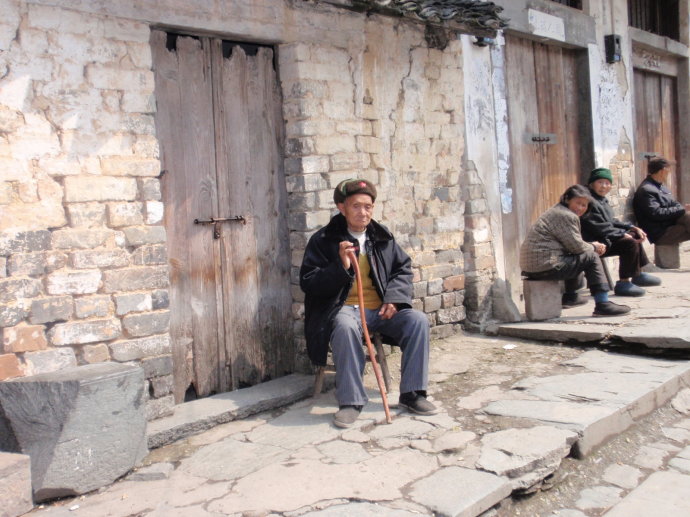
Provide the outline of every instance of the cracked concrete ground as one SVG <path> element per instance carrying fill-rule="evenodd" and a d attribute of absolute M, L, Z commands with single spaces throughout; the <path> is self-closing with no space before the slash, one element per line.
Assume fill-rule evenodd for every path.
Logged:
<path fill-rule="evenodd" d="M 111 486 L 84 496 L 59 501 L 31 512 L 41 516 L 272 516 L 425 515 L 472 516 L 553 515 L 572 517 L 604 515 L 642 517 L 653 506 L 663 507 L 667 516 L 690 514 L 686 493 L 690 472 L 690 354 L 683 350 L 638 349 L 608 335 L 603 342 L 541 341 L 504 336 L 458 334 L 432 343 L 429 393 L 442 410 L 432 417 L 413 416 L 393 406 L 393 424 L 387 425 L 372 373 L 365 376 L 372 400 L 354 427 L 343 431 L 331 425 L 336 406 L 332 391 L 275 409 L 220 424 L 152 450 L 141 468 Z M 642 302 L 670 311 L 655 317 L 678 319 L 678 309 L 686 307 L 690 275 L 687 270 L 666 273 L 663 305 L 650 296 Z M 288 386 L 308 385 L 310 377 L 278 380 L 271 389 L 276 397 L 289 397 Z M 388 357 L 396 386 L 400 354 L 394 353 Z M 219 397 L 212 404 L 242 409 Z M 390 393 L 389 401 L 397 402 L 397 393 Z"/>

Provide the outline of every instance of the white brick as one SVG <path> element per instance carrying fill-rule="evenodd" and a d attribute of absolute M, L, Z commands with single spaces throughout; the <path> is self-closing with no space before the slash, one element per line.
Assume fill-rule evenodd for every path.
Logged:
<path fill-rule="evenodd" d="M 71 347 L 34 352 L 28 352 L 24 354 L 24 361 L 27 365 L 29 374 L 34 375 L 52 372 L 77 365 L 76 357 L 74 351 Z"/>
<path fill-rule="evenodd" d="M 147 41 L 138 43 L 129 39 L 127 41 L 128 56 L 135 67 L 145 69 L 150 69 L 152 65 L 152 56 L 151 47 L 148 38 L 148 27 L 146 28 L 147 34 Z"/>
<path fill-rule="evenodd" d="M 357 148 L 354 137 L 347 135 L 341 136 L 331 136 L 317 137 L 314 139 L 317 153 L 321 154 L 352 153 L 357 151 Z"/>
<path fill-rule="evenodd" d="M 116 227 L 136 225 L 143 223 L 143 204 L 140 202 L 113 202 L 107 203 L 108 225 L 111 227 Z"/>
<path fill-rule="evenodd" d="M 160 175 L 160 162 L 156 160 L 127 157 L 114 156 L 101 159 L 103 174 L 114 176 L 142 176 L 151 177 Z"/>
<path fill-rule="evenodd" d="M 62 155 L 58 156 L 48 156 L 40 158 L 38 166 L 41 171 L 51 176 L 63 176 L 80 174 L 81 166 L 78 160 Z"/>
<path fill-rule="evenodd" d="M 155 224 L 159 223 L 163 220 L 164 212 L 164 206 L 162 202 L 156 201 L 146 201 L 146 224 Z"/>
<path fill-rule="evenodd" d="M 66 32 L 78 34 L 89 34 L 98 35 L 102 34 L 102 25 L 101 21 L 98 17 L 91 15 L 84 15 L 75 11 L 71 11 L 64 9 L 29 4 L 29 26 L 47 30 L 55 30 L 62 33 Z"/>
<path fill-rule="evenodd" d="M 153 92 L 153 73 L 148 71 L 136 70 L 126 70 L 116 66 L 88 65 L 86 71 L 86 76 L 89 83 L 95 88 L 108 90 L 111 89 L 124 90 L 133 89 L 134 91 L 149 92 Z"/>
<path fill-rule="evenodd" d="M 53 344 L 59 346 L 91 343 L 101 341 L 106 341 L 118 338 L 122 333 L 122 327 L 119 319 L 113 318 L 108 319 L 70 322 L 56 324 L 49 332 L 49 336 Z"/>
<path fill-rule="evenodd" d="M 0 51 L 9 49 L 10 44 L 15 37 L 20 21 L 20 2 L 12 0 L 0 0 L 0 11 L 3 15 L 0 19 Z"/>
<path fill-rule="evenodd" d="M 32 93 L 31 86 L 31 78 L 28 76 L 21 77 L 6 77 L 3 81 L 2 88 L 0 88 L 0 104 L 12 109 L 20 111 L 29 103 L 29 97 Z M 0 68 L 0 74 L 4 71 Z"/>
<path fill-rule="evenodd" d="M 136 179 L 132 178 L 103 176 L 69 176 L 65 178 L 65 201 L 70 202 L 122 200 L 134 200 L 137 195 L 137 186 Z"/>
<path fill-rule="evenodd" d="M 108 38 L 118 39 L 124 41 L 131 41 L 143 43 L 148 43 L 150 36 L 150 30 L 148 25 L 143 23 L 127 20 L 112 18 L 106 18 L 103 23 L 104 31 L 104 35 Z"/>
<path fill-rule="evenodd" d="M 106 207 L 100 203 L 92 202 L 90 203 L 78 203 L 66 205 L 69 216 L 70 227 L 94 227 L 103 226 L 105 223 L 105 213 Z"/>
<path fill-rule="evenodd" d="M 61 294 L 91 294 L 97 292 L 101 281 L 101 273 L 99 270 L 77 271 L 61 271 L 63 270 L 48 275 L 47 280 L 47 292 L 52 295 Z"/>
<path fill-rule="evenodd" d="M 311 61 L 312 57 L 311 46 L 307 44 L 299 42 L 300 43 L 294 43 L 283 45 L 281 45 L 279 54 L 281 69 L 284 64 L 294 61 Z"/>
<path fill-rule="evenodd" d="M 155 113 L 155 96 L 150 93 L 134 92 L 124 91 L 122 99 L 122 108 L 125 112 L 132 113 Z"/>
<path fill-rule="evenodd" d="M 27 162 L 24 160 L 20 160 L 9 157 L 0 156 L 0 181 L 19 181 L 26 178 L 28 175 L 28 171 Z"/>

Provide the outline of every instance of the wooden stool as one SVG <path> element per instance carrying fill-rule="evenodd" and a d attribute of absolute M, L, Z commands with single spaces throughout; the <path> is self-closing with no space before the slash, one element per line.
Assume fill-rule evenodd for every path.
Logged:
<path fill-rule="evenodd" d="M 376 351 L 376 358 L 377 362 L 380 367 L 386 390 L 386 393 L 390 392 L 391 379 L 386 357 L 383 347 L 382 337 L 379 333 L 375 333 L 372 340 Z M 327 366 L 319 366 L 316 371 L 313 395 L 316 396 L 322 392 L 325 374 Z"/>

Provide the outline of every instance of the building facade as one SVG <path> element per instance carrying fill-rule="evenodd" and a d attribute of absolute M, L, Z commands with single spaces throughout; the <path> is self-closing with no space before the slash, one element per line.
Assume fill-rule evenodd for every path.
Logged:
<path fill-rule="evenodd" d="M 307 239 L 333 215 L 332 189 L 340 180 L 360 175 L 378 184 L 375 217 L 390 228 L 413 259 L 415 307 L 427 313 L 435 337 L 448 335 L 460 327 L 480 331 L 491 319 L 519 319 L 521 290 L 515 252 L 529 224 L 571 183 L 582 180 L 591 166 L 609 166 L 615 173 L 615 201 L 622 216 L 649 154 L 663 154 L 677 162 L 676 193 L 687 200 L 689 186 L 682 173 L 687 162 L 688 0 L 669 2 L 663 9 L 678 10 L 678 27 L 649 9 L 664 2 L 516 0 L 495 1 L 510 21 L 506 30 L 475 30 L 464 24 L 395 13 L 395 0 L 229 0 L 225 2 L 162 0 L 97 3 L 80 0 L 0 0 L 0 273 L 0 381 L 104 360 L 138 364 L 146 371 L 149 419 L 163 416 L 183 400 L 235 389 L 308 368 L 302 335 L 303 296 L 298 286 L 298 270 Z"/>

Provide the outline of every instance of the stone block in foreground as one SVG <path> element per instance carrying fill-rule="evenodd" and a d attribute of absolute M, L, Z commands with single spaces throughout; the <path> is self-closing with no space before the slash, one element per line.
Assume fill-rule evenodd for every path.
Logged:
<path fill-rule="evenodd" d="M 146 454 L 146 424 L 144 410 L 144 389 L 143 369 L 111 362 L 76 367 L 0 383 L 0 449 L 29 455 L 31 459 L 31 474 L 35 502 L 58 497 L 82 494 L 111 483 L 134 467 Z"/>
<path fill-rule="evenodd" d="M 561 284 L 558 280 L 537 280 L 523 279 L 523 290 L 525 301 L 526 316 L 531 321 L 535 321 L 546 320 L 560 317 L 562 305 L 561 302 L 562 293 Z"/>
<path fill-rule="evenodd" d="M 491 473 L 459 467 L 445 467 L 413 484 L 411 488 L 410 497 L 416 502 L 433 510 L 435 515 L 451 517 L 473 517 L 479 515 L 492 507 L 511 494 L 511 485 L 507 480 Z"/>
<path fill-rule="evenodd" d="M 0 509 L 0 515 L 7 517 L 14 517 L 22 515 L 33 508 L 31 486 L 30 458 L 25 455 L 12 453 L 0 452 L 0 493 L 2 496 L 2 506 Z"/>

